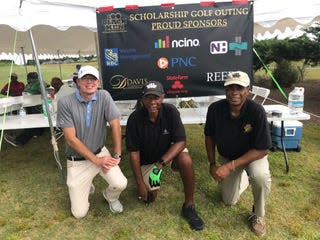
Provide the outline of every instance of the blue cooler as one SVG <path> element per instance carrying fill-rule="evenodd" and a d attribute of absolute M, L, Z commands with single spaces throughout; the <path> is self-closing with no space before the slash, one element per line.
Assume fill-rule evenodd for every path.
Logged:
<path fill-rule="evenodd" d="M 292 120 L 290 121 L 284 121 L 284 135 L 283 139 L 286 150 L 291 149 L 293 149 L 299 151 L 301 150 L 300 142 L 301 143 L 303 125 L 302 122 L 296 120 Z M 271 134 L 273 145 L 273 146 L 277 148 L 282 149 L 281 138 L 281 121 L 273 121 L 272 127 Z"/>

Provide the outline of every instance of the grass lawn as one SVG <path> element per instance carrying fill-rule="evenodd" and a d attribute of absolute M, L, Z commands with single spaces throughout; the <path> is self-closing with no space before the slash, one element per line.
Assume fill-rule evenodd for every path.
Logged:
<path fill-rule="evenodd" d="M 162 179 L 162 187 L 155 202 L 149 205 L 145 205 L 139 202 L 136 195 L 135 183 L 125 149 L 121 163 L 121 167 L 128 180 L 128 186 L 121 196 L 121 200 L 124 206 L 124 212 L 117 215 L 111 213 L 101 193 L 105 185 L 101 178 L 97 176 L 94 181 L 96 192 L 90 198 L 90 209 L 88 214 L 84 219 L 76 220 L 71 216 L 69 199 L 66 186 L 61 183 L 59 171 L 53 157 L 48 130 L 44 136 L 31 140 L 25 147 L 15 148 L 3 142 L 0 160 L 0 239 L 6 240 L 29 239 L 104 239 L 167 239 L 259 239 L 248 229 L 247 218 L 251 212 L 252 198 L 250 188 L 245 192 L 236 206 L 230 207 L 222 205 L 218 186 L 209 175 L 204 145 L 203 125 L 186 125 L 188 141 L 188 147 L 193 159 L 196 176 L 196 187 L 195 198 L 196 206 L 206 225 L 204 230 L 199 232 L 191 231 L 187 223 L 180 216 L 180 211 L 183 200 L 182 184 L 178 175 L 173 174 L 169 169 L 165 169 Z M 266 207 L 267 235 L 263 239 L 320 239 L 320 164 L 319 160 L 320 150 L 320 125 L 304 122 L 303 130 L 302 149 L 300 153 L 289 151 L 290 171 L 286 174 L 282 151 L 270 152 L 269 158 L 272 175 L 272 190 Z M 64 140 L 60 140 L 59 144 L 61 160 L 65 169 Z"/>
<path fill-rule="evenodd" d="M 83 220 L 76 220 L 71 216 L 69 199 L 66 186 L 62 184 L 59 171 L 53 157 L 49 130 L 43 136 L 31 140 L 25 147 L 15 148 L 3 141 L 0 156 L 0 239 L 6 240 L 63 239 L 145 239 L 149 240 L 156 239 L 174 240 L 179 239 L 259 239 L 249 230 L 247 219 L 251 211 L 252 199 L 250 188 L 245 192 L 236 206 L 228 207 L 222 203 L 218 186 L 209 175 L 204 143 L 203 125 L 186 125 L 188 141 L 188 148 L 193 159 L 196 176 L 196 187 L 195 196 L 196 208 L 206 224 L 205 229 L 200 232 L 192 232 L 185 220 L 180 217 L 180 211 L 184 196 L 180 178 L 168 169 L 164 171 L 162 179 L 162 187 L 155 203 L 146 206 L 137 200 L 135 183 L 125 149 L 123 150 L 121 168 L 128 179 L 128 186 L 121 196 L 121 200 L 124 206 L 124 212 L 117 215 L 112 214 L 101 193 L 106 185 L 98 175 L 94 181 L 96 188 L 95 194 L 90 197 L 90 209 L 88 214 Z M 272 176 L 272 190 L 266 207 L 267 235 L 263 239 L 303 239 L 307 240 L 320 239 L 320 134 L 320 125 L 305 121 L 303 128 L 302 151 L 298 153 L 293 151 L 289 152 L 290 172 L 286 174 L 282 151 L 270 152 L 269 159 Z M 52 77 L 60 74 L 59 65 L 41 65 L 44 80 L 49 83 Z M 0 63 L 0 88 L 7 82 L 11 67 L 7 64 Z M 74 71 L 76 63 L 61 65 L 64 80 Z M 19 75 L 19 79 L 26 83 L 24 66 L 13 66 L 11 70 Z M 64 139 L 59 142 L 60 156 L 65 171 Z M 28 71 L 35 71 L 34 67 L 28 66 Z M 307 73 L 311 80 L 315 73 Z M 97 63 L 87 63 L 95 67 Z"/>
<path fill-rule="evenodd" d="M 26 85 L 26 71 L 24 66 L 14 65 L 11 68 L 10 64 L 0 62 L 0 89 L 10 80 L 9 75 L 10 77 L 10 72 L 16 73 L 18 76 L 18 80 L 24 82 Z M 58 64 L 41 64 L 41 66 L 40 66 L 43 79 L 46 83 L 50 84 L 51 78 L 54 77 L 60 77 L 60 69 Z M 61 64 L 61 69 L 62 79 L 68 79 L 69 77 L 74 71 L 77 63 L 63 63 L 65 64 Z M 27 72 L 37 71 L 36 70 L 35 66 L 28 65 L 27 68 Z M 96 67 L 97 66 L 97 62 L 88 62 L 84 63 L 80 63 L 80 64 L 85 65 L 91 65 Z"/>

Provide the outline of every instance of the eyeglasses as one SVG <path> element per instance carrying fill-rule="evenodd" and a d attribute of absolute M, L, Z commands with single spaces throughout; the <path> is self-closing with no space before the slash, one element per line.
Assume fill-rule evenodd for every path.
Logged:
<path fill-rule="evenodd" d="M 86 81 L 87 82 L 91 81 L 94 82 L 98 80 L 97 78 L 89 76 L 85 76 L 81 78 L 82 81 Z"/>

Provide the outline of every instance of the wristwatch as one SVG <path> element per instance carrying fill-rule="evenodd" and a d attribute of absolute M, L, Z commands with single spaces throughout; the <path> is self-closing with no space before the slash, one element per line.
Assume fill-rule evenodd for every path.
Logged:
<path fill-rule="evenodd" d="M 113 157 L 117 159 L 120 159 L 121 158 L 121 154 L 119 153 L 115 153 Z"/>

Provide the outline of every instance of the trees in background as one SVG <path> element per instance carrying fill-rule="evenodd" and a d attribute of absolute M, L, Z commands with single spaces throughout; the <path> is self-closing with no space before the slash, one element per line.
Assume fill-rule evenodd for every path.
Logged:
<path fill-rule="evenodd" d="M 289 86 L 298 81 L 304 81 L 305 77 L 305 70 L 307 66 L 316 66 L 320 61 L 320 25 L 319 23 L 314 26 L 308 28 L 304 30 L 305 32 L 302 36 L 294 39 L 287 39 L 281 40 L 277 39 L 273 39 L 257 41 L 254 43 L 254 47 L 265 64 L 268 65 L 272 63 L 277 64 L 273 71 L 278 82 L 283 86 Z M 254 55 L 253 64 L 253 68 L 255 71 L 263 68 L 263 64 L 260 61 L 257 56 Z M 291 63 L 293 61 L 301 61 L 303 65 L 298 65 L 294 68 Z"/>

